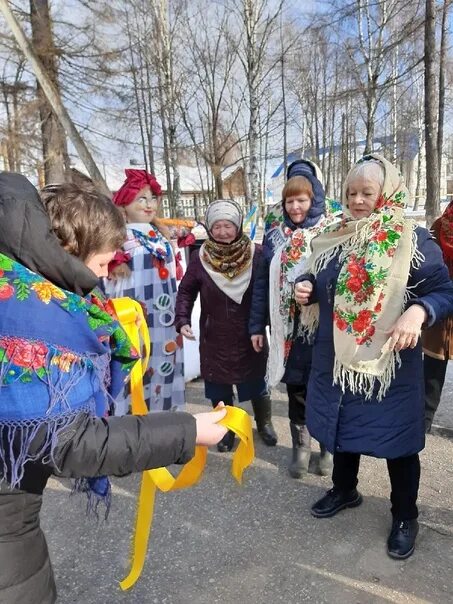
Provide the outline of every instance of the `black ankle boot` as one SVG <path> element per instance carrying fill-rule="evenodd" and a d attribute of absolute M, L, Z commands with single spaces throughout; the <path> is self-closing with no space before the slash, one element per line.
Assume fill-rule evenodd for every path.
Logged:
<path fill-rule="evenodd" d="M 334 487 L 312 506 L 311 512 L 314 517 L 321 518 L 326 518 L 334 516 L 340 511 L 346 508 L 359 506 L 363 500 L 361 495 L 356 488 L 348 491 L 341 490 Z"/>
<path fill-rule="evenodd" d="M 290 464 L 288 468 L 290 476 L 296 479 L 300 479 L 307 474 L 309 465 L 311 450 L 310 444 L 311 442 L 311 438 L 307 428 L 305 425 L 298 425 L 290 421 L 290 428 L 292 440 L 292 455 Z"/>
<path fill-rule="evenodd" d="M 415 543 L 419 527 L 417 519 L 405 520 L 403 521 L 394 519 L 392 525 L 391 531 L 387 543 L 387 552 L 389 556 L 395 559 L 405 559 L 411 556 L 415 548 Z"/>
<path fill-rule="evenodd" d="M 256 423 L 258 433 L 263 441 L 268 446 L 275 446 L 277 443 L 277 436 L 271 421 L 271 400 L 270 395 L 263 395 L 256 398 L 251 401 Z"/>
<path fill-rule="evenodd" d="M 227 452 L 231 451 L 234 445 L 235 438 L 235 434 L 232 430 L 228 430 L 224 437 L 222 439 L 217 445 L 217 450 L 220 452 Z"/>

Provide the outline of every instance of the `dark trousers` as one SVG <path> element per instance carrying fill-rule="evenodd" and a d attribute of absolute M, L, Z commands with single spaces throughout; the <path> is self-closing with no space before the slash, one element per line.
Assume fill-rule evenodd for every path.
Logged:
<path fill-rule="evenodd" d="M 288 416 L 291 422 L 297 425 L 305 425 L 305 403 L 307 391 L 306 385 L 300 385 L 286 384 L 286 387 L 289 401 L 288 412 Z"/>
<path fill-rule="evenodd" d="M 440 401 L 445 379 L 448 362 L 449 360 L 437 359 L 425 354 L 423 362 L 424 370 L 425 396 L 425 427 L 426 431 L 430 430 L 432 423 Z"/>
<path fill-rule="evenodd" d="M 417 500 L 420 477 L 420 463 L 418 453 L 410 456 L 386 460 L 391 484 L 391 511 L 394 518 L 398 520 L 406 520 L 418 518 Z M 350 453 L 336 453 L 334 455 L 334 463 L 332 480 L 335 487 L 342 490 L 352 490 L 358 485 L 358 474 L 360 462 L 360 454 Z"/>

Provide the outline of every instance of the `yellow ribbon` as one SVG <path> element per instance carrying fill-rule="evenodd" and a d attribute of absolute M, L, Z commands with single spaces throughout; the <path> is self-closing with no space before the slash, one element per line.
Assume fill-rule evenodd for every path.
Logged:
<path fill-rule="evenodd" d="M 191 461 L 184 465 L 176 478 L 165 468 L 159 468 L 143 472 L 138 503 L 136 526 L 133 544 L 133 553 L 131 569 L 128 575 L 120 584 L 122 590 L 130 589 L 140 577 L 145 561 L 149 537 L 151 530 L 156 490 L 167 492 L 190 487 L 199 481 L 206 465 L 207 453 L 207 447 L 197 446 L 195 450 L 195 454 Z M 254 449 L 251 420 L 249 415 L 243 410 L 237 407 L 228 406 L 226 415 L 219 423 L 239 436 L 240 442 L 233 456 L 231 472 L 234 478 L 241 484 L 244 470 L 251 464 L 254 458 Z M 147 352 L 146 364 L 143 360 L 143 374 L 146 369 L 149 357 L 149 334 L 146 339 L 144 331 L 148 333 L 141 306 L 136 302 L 128 298 L 112 300 L 121 324 L 135 346 L 140 350 L 140 336 L 141 334 Z M 136 363 L 131 375 L 131 392 L 132 410 L 134 414 L 142 414 L 147 412 L 144 400 L 142 379 L 132 382 L 132 375 L 137 380 L 138 371 L 134 373 L 137 366 L 140 372 L 140 364 Z M 137 327 L 137 317 L 141 318 L 140 328 Z"/>
<path fill-rule="evenodd" d="M 151 530 L 156 490 L 167 492 L 189 487 L 195 485 L 200 479 L 205 467 L 207 455 L 207 447 L 197 446 L 195 450 L 195 455 L 191 461 L 184 465 L 181 471 L 175 479 L 166 467 L 143 472 L 137 514 L 136 526 L 133 547 L 133 556 L 131 569 L 127 577 L 119 583 L 122 590 L 130 589 L 140 577 L 144 565 L 149 537 Z M 226 416 L 218 423 L 233 431 L 238 435 L 240 442 L 233 456 L 231 473 L 240 484 L 244 470 L 254 460 L 254 448 L 250 416 L 243 410 L 239 408 L 228 406 Z"/>
<path fill-rule="evenodd" d="M 144 399 L 143 380 L 143 376 L 147 370 L 150 354 L 150 338 L 147 323 L 141 305 L 136 301 L 127 297 L 112 299 L 112 303 L 120 323 L 138 354 L 143 352 L 141 342 L 143 343 L 144 354 L 141 354 L 142 358 L 142 363 L 135 363 L 130 376 L 131 402 L 133 414 L 140 415 L 149 413 Z"/>

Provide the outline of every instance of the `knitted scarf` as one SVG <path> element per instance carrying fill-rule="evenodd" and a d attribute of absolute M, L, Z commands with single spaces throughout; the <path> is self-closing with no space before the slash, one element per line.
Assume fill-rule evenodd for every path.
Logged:
<path fill-rule="evenodd" d="M 206 240 L 202 246 L 202 251 L 201 255 L 203 259 L 211 268 L 215 272 L 221 273 L 226 278 L 231 280 L 235 278 L 248 268 L 252 259 L 252 243 L 248 236 L 243 234 L 238 240 L 230 244 L 224 244 L 218 243 L 211 239 Z"/>
<path fill-rule="evenodd" d="M 27 461 L 52 460 L 59 435 L 82 415 L 106 416 L 110 403 L 118 393 L 138 356 L 104 300 L 94 294 L 88 299 L 62 289 L 5 255 L 0 255 L 0 480 L 5 480 L 14 488 L 20 485 Z M 77 482 L 76 488 L 87 493 L 91 507 L 95 510 L 100 499 L 109 504 L 110 488 L 107 477 L 87 478 Z"/>
<path fill-rule="evenodd" d="M 243 234 L 238 240 L 230 244 L 224 244 L 218 243 L 211 239 L 206 240 L 202 245 L 200 249 L 200 260 L 203 266 L 216 285 L 228 296 L 234 301 L 239 304 L 241 303 L 243 296 L 250 283 L 252 272 L 254 251 L 255 247 L 247 235 Z"/>
<path fill-rule="evenodd" d="M 314 221 L 310 221 L 306 227 L 306 220 L 298 227 L 292 223 L 289 227 L 282 202 L 272 207 L 265 220 L 265 237 L 273 249 L 273 257 L 270 265 L 269 286 L 269 302 L 271 330 L 270 335 L 270 345 L 267 374 L 267 379 L 269 386 L 273 387 L 282 379 L 292 346 L 297 335 L 295 325 L 298 311 L 294 295 L 295 268 L 307 259 L 311 251 L 310 243 L 312 239 L 321 233 L 328 225 L 337 220 L 338 211 L 333 211 L 329 216 L 319 215 Z M 331 207 L 323 203 L 324 207 Z"/>
<path fill-rule="evenodd" d="M 385 175 L 381 194 L 370 217 L 354 220 L 347 209 L 346 191 L 343 191 L 344 218 L 341 223 L 327 228 L 325 232 L 312 241 L 312 255 L 303 270 L 317 276 L 336 256 L 342 265 L 336 285 L 334 301 L 334 338 L 335 360 L 333 371 L 334 383 L 340 384 L 344 393 L 347 388 L 369 400 L 375 393 L 379 401 L 385 395 L 395 374 L 396 365 L 400 363 L 399 354 L 388 347 L 390 330 L 403 311 L 408 296 L 407 281 L 411 265 L 418 266 L 424 259 L 416 247 L 415 222 L 404 217 L 408 194 L 401 175 L 387 160 L 379 155 L 373 154 L 360 160 L 376 159 L 383 166 Z M 319 306 L 315 305 L 302 307 L 301 316 L 302 328 L 310 333 L 317 327 L 319 316 Z"/>

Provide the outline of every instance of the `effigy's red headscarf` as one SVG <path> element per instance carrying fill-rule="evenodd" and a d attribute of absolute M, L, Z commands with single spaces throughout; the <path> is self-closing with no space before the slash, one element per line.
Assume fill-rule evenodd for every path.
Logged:
<path fill-rule="evenodd" d="M 125 169 L 126 179 L 122 186 L 113 196 L 113 202 L 118 206 L 126 206 L 133 202 L 138 193 L 147 186 L 149 186 L 153 195 L 160 196 L 162 192 L 161 187 L 155 177 L 151 174 L 144 170 L 130 169 Z"/>

